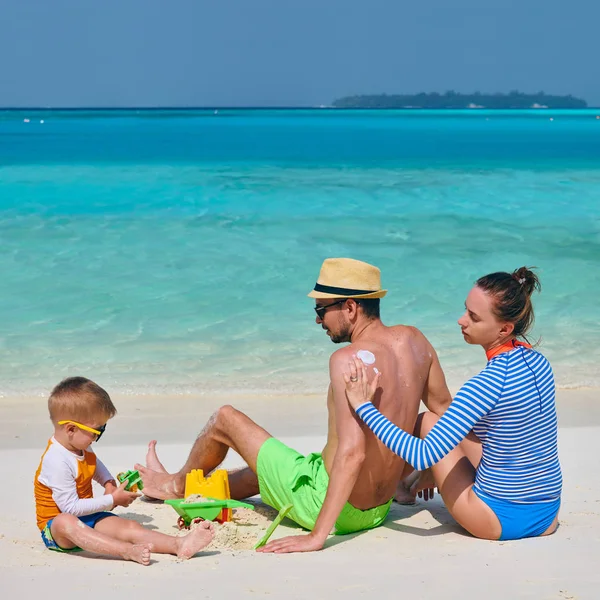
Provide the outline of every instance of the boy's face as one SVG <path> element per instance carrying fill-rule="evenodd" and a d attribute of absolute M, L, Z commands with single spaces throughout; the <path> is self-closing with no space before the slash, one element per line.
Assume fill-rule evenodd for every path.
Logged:
<path fill-rule="evenodd" d="M 63 431 L 70 445 L 77 450 L 82 451 L 88 448 L 92 442 L 97 441 L 104 431 L 106 425 L 107 419 L 101 415 L 93 419 L 80 422 L 68 420 L 59 422 L 62 423 Z"/>

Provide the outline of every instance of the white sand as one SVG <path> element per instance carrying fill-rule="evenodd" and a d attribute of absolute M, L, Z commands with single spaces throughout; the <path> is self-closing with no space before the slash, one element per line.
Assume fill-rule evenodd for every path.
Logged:
<path fill-rule="evenodd" d="M 561 462 L 564 470 L 564 489 L 560 531 L 551 537 L 508 542 L 492 542 L 473 539 L 456 526 L 439 499 L 412 507 L 395 506 L 385 526 L 362 534 L 330 538 L 324 551 L 310 554 L 266 555 L 239 549 L 223 549 L 217 543 L 188 562 L 178 562 L 174 557 L 157 555 L 149 568 L 115 559 L 99 559 L 83 554 L 62 555 L 45 550 L 35 524 L 32 488 L 33 476 L 50 430 L 45 411 L 45 399 L 2 399 L 0 406 L 0 476 L 5 489 L 0 502 L 0 586 L 3 598 L 42 596 L 48 598 L 164 598 L 266 597 L 277 598 L 426 598 L 559 599 L 600 597 L 600 481 L 597 464 L 600 451 L 600 406 L 597 390 L 559 392 Z M 195 398 L 132 398 L 117 399 L 118 414 L 95 450 L 114 473 L 131 467 L 144 458 L 146 441 L 156 436 L 161 457 L 169 470 L 180 466 L 193 439 L 218 402 Z M 324 442 L 325 414 L 322 399 L 308 396 L 291 398 L 237 398 L 230 400 L 276 435 L 302 452 L 320 450 Z M 138 501 L 129 508 L 115 511 L 166 533 L 176 533 L 176 514 L 170 507 Z M 301 533 L 287 519 L 273 537 Z M 257 535 L 266 527 L 268 519 L 255 515 Z M 240 458 L 231 454 L 226 466 L 239 466 Z"/>

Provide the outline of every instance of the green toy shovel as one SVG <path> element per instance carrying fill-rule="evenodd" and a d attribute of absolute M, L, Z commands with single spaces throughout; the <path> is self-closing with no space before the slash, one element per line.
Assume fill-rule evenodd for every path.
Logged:
<path fill-rule="evenodd" d="M 283 506 L 274 520 L 266 531 L 263 537 L 255 544 L 254 549 L 257 549 L 265 545 L 277 527 L 283 519 L 289 512 L 293 508 L 293 504 L 288 504 Z"/>

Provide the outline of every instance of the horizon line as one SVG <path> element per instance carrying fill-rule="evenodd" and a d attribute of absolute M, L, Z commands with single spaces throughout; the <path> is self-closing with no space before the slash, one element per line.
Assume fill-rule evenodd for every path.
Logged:
<path fill-rule="evenodd" d="M 467 107 L 459 108 L 427 108 L 415 106 L 411 107 L 378 108 L 370 107 L 338 107 L 322 104 L 324 105 L 302 105 L 294 106 L 272 105 L 259 105 L 237 106 L 226 105 L 186 106 L 51 106 L 0 106 L 0 111 L 38 111 L 42 110 L 49 111 L 79 111 L 88 110 L 92 111 L 129 110 L 154 111 L 165 110 L 284 110 L 318 110 L 329 109 L 338 111 L 355 110 L 461 110 L 475 112 L 482 110 L 533 110 L 537 111 L 556 110 L 569 110 L 576 111 L 600 109 L 600 106 L 589 106 L 577 108 L 554 108 L 544 107 L 512 108 L 489 108 L 484 106 L 480 108 Z"/>

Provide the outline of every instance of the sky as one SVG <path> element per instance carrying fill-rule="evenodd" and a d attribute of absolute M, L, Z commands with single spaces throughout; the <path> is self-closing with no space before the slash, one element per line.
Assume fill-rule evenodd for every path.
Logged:
<path fill-rule="evenodd" d="M 600 0 L 311 0 L 100 0 L 0 0 L 0 106 L 80 107 L 89 106 L 320 106 L 346 95 L 377 93 L 410 93 L 454 90 L 458 92 L 506 92 L 514 90 L 574 95 L 600 107 Z"/>

